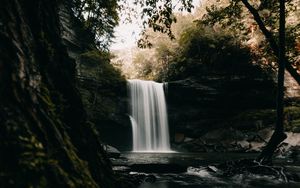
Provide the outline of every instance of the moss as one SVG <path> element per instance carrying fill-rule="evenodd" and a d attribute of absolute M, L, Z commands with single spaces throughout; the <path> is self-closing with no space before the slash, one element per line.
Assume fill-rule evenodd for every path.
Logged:
<path fill-rule="evenodd" d="M 40 96 L 42 97 L 40 97 L 42 101 L 47 106 L 49 110 L 53 111 L 55 110 L 55 106 L 52 101 L 50 97 L 50 93 L 48 89 L 45 85 L 42 84 L 40 88 L 41 92 L 40 90 Z"/>
<path fill-rule="evenodd" d="M 262 110 L 251 110 L 240 113 L 234 117 L 233 117 L 231 121 L 233 122 L 233 127 L 243 130 L 244 129 L 257 130 L 274 123 L 276 119 L 276 111 L 273 109 L 264 109 Z"/>
<path fill-rule="evenodd" d="M 125 77 L 121 75 L 121 72 L 113 67 L 110 63 L 110 54 L 107 52 L 103 52 L 96 50 L 91 50 L 80 55 L 79 59 L 80 59 L 79 63 L 80 63 L 79 67 L 82 76 L 92 77 L 96 79 L 100 84 L 109 85 L 112 87 L 115 85 L 126 82 Z"/>
<path fill-rule="evenodd" d="M 5 185 L 11 187 L 47 187 L 47 181 L 44 176 L 46 167 L 49 161 L 49 159 L 47 155 L 43 144 L 38 139 L 34 133 L 30 129 L 25 121 L 24 121 L 22 116 L 14 116 L 14 120 L 10 120 L 5 122 L 1 131 L 9 139 L 1 140 L 0 149 L 1 156 L 0 157 L 0 164 L 1 168 L 0 173 L 0 184 L 5 187 Z"/>
<path fill-rule="evenodd" d="M 41 44 L 43 44 L 47 52 L 47 53 L 50 58 L 54 56 L 55 52 L 55 50 L 47 38 L 47 36 L 44 31 L 41 31 L 39 37 L 39 41 L 40 39 Z"/>
<path fill-rule="evenodd" d="M 103 62 L 109 62 L 110 56 L 109 58 L 109 53 L 105 52 L 103 52 L 96 50 L 90 50 L 92 51 L 88 51 L 84 53 L 83 53 L 80 55 L 81 63 L 85 65 L 94 67 L 98 66 L 100 61 Z"/>
<path fill-rule="evenodd" d="M 126 82 L 125 77 L 121 75 L 120 71 L 113 67 L 110 63 L 110 54 L 107 52 L 102 52 L 97 50 L 93 50 L 84 53 L 80 55 L 79 67 L 80 71 L 80 75 L 89 79 L 88 83 L 81 84 L 80 88 L 80 92 L 82 96 L 83 103 L 88 113 L 89 118 L 94 122 L 101 120 L 109 120 L 112 116 L 112 115 L 117 113 L 118 100 L 116 100 L 118 97 L 126 95 Z"/>
<path fill-rule="evenodd" d="M 295 119 L 299 119 L 300 117 L 300 107 L 298 106 L 289 106 L 291 107 L 286 107 L 284 110 L 285 115 L 289 116 L 289 118 Z"/>
<path fill-rule="evenodd" d="M 7 70 L 7 74 L 1 74 L 0 83 L 6 83 L 6 90 L 0 88 L 1 101 L 0 108 L 0 187 L 111 187 L 109 184 L 105 185 L 106 177 L 112 176 L 112 172 L 108 170 L 110 166 L 108 162 L 97 159 L 105 155 L 98 151 L 97 139 L 87 134 L 89 128 L 84 126 L 85 119 L 79 96 L 74 88 L 72 63 L 62 42 L 56 2 L 45 1 L 40 7 L 39 3 L 32 5 L 18 0 L 13 2 L 4 0 L 3 6 L 8 14 L 1 14 L 6 21 L 12 21 L 12 26 L 7 28 L 2 35 L 10 39 L 15 37 L 15 41 L 7 40 L 8 44 L 4 43 L 3 53 L 10 56 L 1 56 L 0 61 L 5 63 L 4 66 Z M 24 80 L 19 78 L 20 67 L 25 61 L 26 63 Z M 33 86 L 28 81 L 34 81 Z M 19 55 L 14 59 L 15 54 Z"/>
<path fill-rule="evenodd" d="M 290 106 L 292 107 L 285 108 L 285 127 L 287 131 L 300 132 L 300 107 L 296 106 Z"/>
<path fill-rule="evenodd" d="M 237 115 L 231 119 L 232 123 L 233 123 L 233 127 L 243 130 L 247 129 L 256 130 L 263 129 L 261 128 L 272 126 L 276 123 L 276 110 L 274 109 L 263 109 L 261 110 L 251 110 L 243 112 Z M 288 131 L 292 131 L 299 132 L 300 128 L 300 107 L 294 106 L 291 106 L 284 108 L 284 113 L 285 121 L 284 119 L 285 130 Z"/>

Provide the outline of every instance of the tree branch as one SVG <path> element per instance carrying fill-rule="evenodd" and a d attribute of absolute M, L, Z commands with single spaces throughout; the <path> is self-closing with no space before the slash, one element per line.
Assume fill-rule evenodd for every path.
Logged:
<path fill-rule="evenodd" d="M 260 29 L 266 38 L 270 45 L 271 49 L 272 49 L 275 56 L 279 59 L 279 48 L 273 35 L 265 26 L 265 25 L 260 16 L 258 12 L 248 1 L 249 0 L 241 0 L 242 2 L 249 11 L 253 16 Z M 297 82 L 300 86 L 300 76 L 295 68 L 293 67 L 291 62 L 285 57 L 286 69 Z"/>

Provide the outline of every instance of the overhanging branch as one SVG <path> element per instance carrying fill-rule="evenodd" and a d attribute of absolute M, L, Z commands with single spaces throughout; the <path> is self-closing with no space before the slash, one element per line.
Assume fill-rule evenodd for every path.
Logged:
<path fill-rule="evenodd" d="M 260 16 L 258 12 L 248 1 L 249 0 L 241 0 L 242 2 L 249 11 L 253 16 L 260 29 L 266 38 L 269 43 L 272 50 L 274 54 L 278 59 L 279 57 L 279 48 L 273 35 L 265 26 L 265 25 Z M 297 82 L 300 86 L 300 76 L 295 68 L 293 67 L 291 62 L 286 58 L 285 57 L 286 69 Z"/>

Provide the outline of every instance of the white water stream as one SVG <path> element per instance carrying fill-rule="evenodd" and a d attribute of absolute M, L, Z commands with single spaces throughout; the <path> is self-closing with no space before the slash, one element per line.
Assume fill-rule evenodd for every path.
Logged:
<path fill-rule="evenodd" d="M 130 118 L 132 126 L 133 140 L 133 152 L 172 152 L 170 148 L 169 133 L 167 112 L 165 96 L 164 91 L 164 87 L 163 83 L 157 83 L 153 81 L 135 80 L 128 80 L 128 85 L 130 101 Z"/>

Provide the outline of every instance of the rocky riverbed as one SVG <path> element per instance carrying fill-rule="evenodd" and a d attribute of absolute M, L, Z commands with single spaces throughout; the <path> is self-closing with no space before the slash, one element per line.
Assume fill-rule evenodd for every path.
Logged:
<path fill-rule="evenodd" d="M 253 153 L 174 153 L 129 153 L 122 153 L 119 159 L 112 159 L 112 161 L 114 170 L 118 173 L 128 173 L 134 178 L 139 177 L 141 181 L 138 182 L 140 188 L 175 188 L 218 187 L 299 187 L 300 167 L 300 163 L 295 161 L 291 162 L 288 157 L 276 157 L 274 161 L 274 167 L 270 167 L 257 165 L 251 159 L 255 158 L 257 154 Z M 284 174 L 283 177 L 280 173 L 276 173 L 276 169 L 282 170 Z"/>
<path fill-rule="evenodd" d="M 270 128 L 265 128 L 258 131 L 242 131 L 231 128 L 227 129 L 218 129 L 208 132 L 202 136 L 198 138 L 185 137 L 184 135 L 177 134 L 175 137 L 175 142 L 173 145 L 174 148 L 179 151 L 198 152 L 260 152 L 264 146 L 270 138 L 273 132 L 272 128 L 268 127 Z M 300 133 L 287 132 L 287 139 L 283 141 L 277 151 L 277 153 L 284 155 L 290 154 L 291 152 L 295 152 L 300 149 Z"/>

